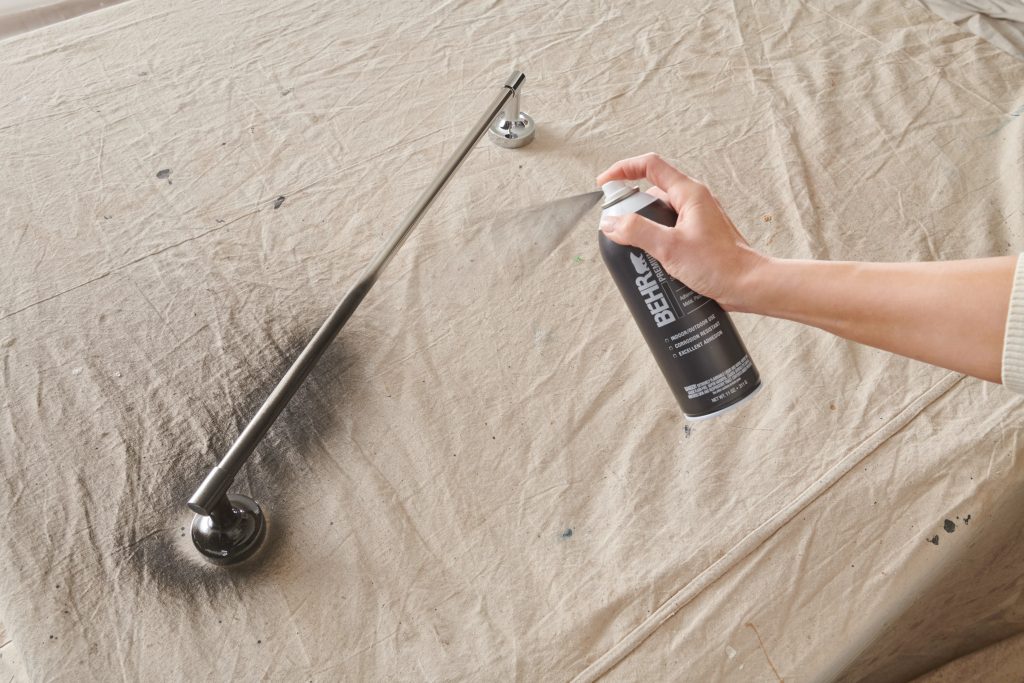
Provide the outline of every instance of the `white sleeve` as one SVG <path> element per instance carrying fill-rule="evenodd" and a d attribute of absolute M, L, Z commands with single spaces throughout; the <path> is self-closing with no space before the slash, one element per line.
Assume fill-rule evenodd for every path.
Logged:
<path fill-rule="evenodd" d="M 1003 385 L 1015 392 L 1024 394 L 1024 255 L 1019 255 L 1015 269 L 1014 280 L 1009 306 L 1003 346 L 1001 374 Z"/>

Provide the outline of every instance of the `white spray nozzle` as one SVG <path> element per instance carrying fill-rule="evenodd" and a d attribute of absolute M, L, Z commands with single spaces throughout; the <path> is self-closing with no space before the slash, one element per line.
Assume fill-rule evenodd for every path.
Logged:
<path fill-rule="evenodd" d="M 622 181 L 613 180 L 603 184 L 601 189 L 604 195 L 604 202 L 601 208 L 606 208 L 639 191 L 638 187 L 629 185 Z"/>

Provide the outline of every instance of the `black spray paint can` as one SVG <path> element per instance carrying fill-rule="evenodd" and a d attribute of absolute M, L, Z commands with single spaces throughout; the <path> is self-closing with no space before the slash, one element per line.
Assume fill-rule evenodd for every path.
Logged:
<path fill-rule="evenodd" d="M 752 397 L 761 387 L 760 377 L 728 314 L 713 300 L 696 293 L 666 273 L 658 261 L 639 248 L 618 245 L 599 232 L 601 255 L 627 305 L 687 419 L 696 420 L 712 417 L 735 407 Z M 678 214 L 664 202 L 620 181 L 611 181 L 602 187 L 605 199 L 601 216 L 622 216 L 635 213 L 666 226 L 675 226 Z"/>

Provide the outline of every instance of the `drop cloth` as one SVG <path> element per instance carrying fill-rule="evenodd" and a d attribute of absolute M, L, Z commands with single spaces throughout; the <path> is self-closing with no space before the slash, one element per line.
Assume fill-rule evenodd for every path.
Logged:
<path fill-rule="evenodd" d="M 656 149 L 711 185 L 754 245 L 777 256 L 845 259 L 942 259 L 1015 253 L 1023 248 L 1024 65 L 911 2 L 765 2 L 679 7 L 677 3 L 365 3 L 161 3 L 137 0 L 1 42 L 0 184 L 3 188 L 0 285 L 0 464 L 0 624 L 19 655 L 10 675 L 32 679 L 529 680 L 903 680 L 1023 631 L 1021 399 L 1003 389 L 776 320 L 734 316 L 766 383 L 757 400 L 716 420 L 686 426 L 597 255 L 593 212 L 546 256 L 521 258 L 544 203 L 592 189 L 594 174 L 621 157 Z M 523 104 L 540 125 L 534 145 L 512 152 L 481 141 L 235 482 L 270 511 L 271 537 L 258 560 L 231 571 L 198 563 L 188 543 L 185 501 L 515 66 L 528 74 Z"/>
<path fill-rule="evenodd" d="M 1013 0 L 920 0 L 923 4 L 944 18 L 955 23 L 960 27 L 981 37 L 1005 52 L 1024 60 L 1024 4 Z"/>
<path fill-rule="evenodd" d="M 0 39 L 63 21 L 119 3 L 124 0 L 0 0 Z"/>

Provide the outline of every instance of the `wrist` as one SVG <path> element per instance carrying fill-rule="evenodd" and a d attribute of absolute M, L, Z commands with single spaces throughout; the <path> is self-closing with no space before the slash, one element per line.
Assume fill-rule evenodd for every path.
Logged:
<path fill-rule="evenodd" d="M 746 255 L 744 264 L 731 294 L 725 302 L 720 302 L 726 310 L 764 315 L 770 315 L 779 289 L 778 285 L 784 273 L 788 261 L 768 256 L 750 250 Z"/>

